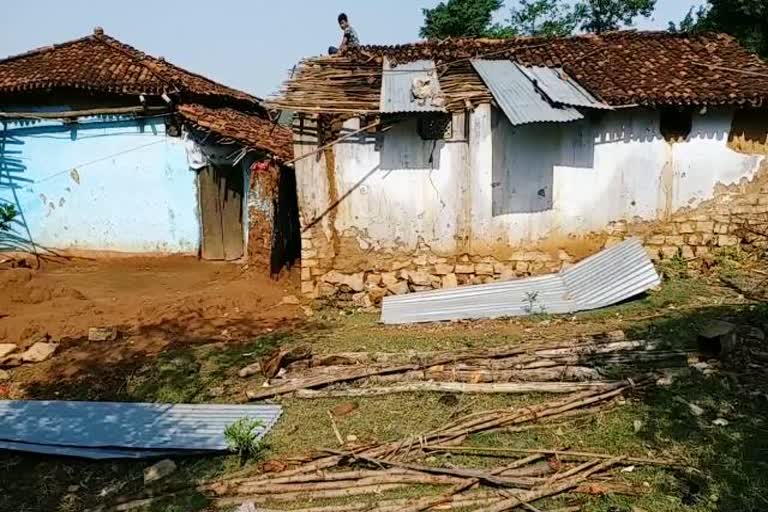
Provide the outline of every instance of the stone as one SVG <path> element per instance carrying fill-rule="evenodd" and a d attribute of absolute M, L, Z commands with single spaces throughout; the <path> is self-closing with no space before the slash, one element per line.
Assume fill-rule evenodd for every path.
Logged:
<path fill-rule="evenodd" d="M 517 277 L 513 269 L 505 268 L 501 273 L 499 279 L 502 281 L 508 281 L 513 280 Z"/>
<path fill-rule="evenodd" d="M 478 263 L 475 267 L 475 273 L 478 275 L 492 276 L 494 273 L 494 268 L 492 264 L 488 263 Z"/>
<path fill-rule="evenodd" d="M 332 284 L 323 282 L 318 284 L 317 291 L 318 296 L 323 297 L 331 297 L 337 294 L 337 288 Z"/>
<path fill-rule="evenodd" d="M 435 274 L 443 276 L 446 275 L 453 273 L 454 271 L 455 266 L 451 264 L 436 264 L 435 267 Z"/>
<path fill-rule="evenodd" d="M 261 363 L 257 362 L 243 368 L 239 370 L 238 375 L 239 377 L 244 378 L 259 374 L 261 371 Z"/>
<path fill-rule="evenodd" d="M 345 402 L 335 406 L 331 411 L 334 417 L 340 417 L 347 416 L 359 408 L 359 404 L 356 402 Z"/>
<path fill-rule="evenodd" d="M 310 306 L 301 306 L 301 309 L 304 315 L 308 318 L 312 318 L 315 314 L 313 310 Z"/>
<path fill-rule="evenodd" d="M 404 295 L 409 293 L 410 289 L 407 282 L 403 281 L 399 281 L 393 285 L 386 288 L 391 292 L 396 295 Z"/>
<path fill-rule="evenodd" d="M 725 427 L 729 425 L 729 423 L 726 419 L 720 418 L 718 418 L 712 421 L 713 425 L 721 427 Z"/>
<path fill-rule="evenodd" d="M 644 423 L 640 420 L 634 420 L 633 425 L 633 429 L 636 434 L 639 433 L 642 429 L 644 425 Z"/>
<path fill-rule="evenodd" d="M 299 305 L 301 301 L 300 300 L 299 298 L 294 295 L 287 295 L 281 300 L 281 304 L 284 305 Z"/>
<path fill-rule="evenodd" d="M 685 244 L 684 239 L 682 236 L 678 235 L 673 235 L 675 236 L 669 236 L 665 237 L 665 243 L 668 245 L 681 246 Z"/>
<path fill-rule="evenodd" d="M 322 280 L 327 283 L 335 284 L 341 286 L 346 286 L 354 292 L 362 292 L 365 288 L 364 273 L 362 272 L 351 274 L 344 274 L 337 271 L 331 271 L 323 276 Z"/>
<path fill-rule="evenodd" d="M 695 259 L 696 256 L 695 256 L 693 248 L 690 246 L 686 245 L 681 248 L 681 254 L 683 258 L 687 260 L 691 260 Z"/>
<path fill-rule="evenodd" d="M 387 287 L 397 284 L 399 280 L 395 272 L 386 272 L 381 274 L 381 284 Z"/>
<path fill-rule="evenodd" d="M 679 256 L 679 252 L 680 252 L 678 247 L 669 246 L 665 246 L 661 248 L 661 253 L 664 258 L 673 258 Z"/>
<path fill-rule="evenodd" d="M 382 276 L 379 274 L 371 273 L 366 276 L 366 284 L 372 286 L 376 286 L 380 285 L 382 281 Z"/>
<path fill-rule="evenodd" d="M 16 344 L 3 343 L 1 344 L 0 345 L 0 360 L 1 360 L 18 349 Z"/>
<path fill-rule="evenodd" d="M 688 406 L 691 413 L 692 414 L 697 417 L 702 416 L 704 413 L 704 409 L 697 405 L 689 402 Z"/>
<path fill-rule="evenodd" d="M 386 295 L 387 293 L 387 288 L 376 287 L 378 288 L 373 288 L 368 291 L 368 294 L 372 303 L 375 305 L 379 304 Z"/>
<path fill-rule="evenodd" d="M 428 260 L 426 255 L 421 255 L 415 258 L 414 257 L 413 263 L 418 266 L 425 266 L 428 264 Z"/>
<path fill-rule="evenodd" d="M 664 245 L 666 238 L 664 235 L 660 235 L 659 234 L 649 237 L 646 241 L 647 243 L 653 245 Z"/>
<path fill-rule="evenodd" d="M 79 491 L 80 490 L 80 486 L 78 485 L 71 485 L 67 487 L 67 492 L 70 493 L 75 493 Z"/>
<path fill-rule="evenodd" d="M 301 270 L 301 281 L 310 281 L 311 279 L 311 270 L 310 268 L 302 267 Z"/>
<path fill-rule="evenodd" d="M 301 262 L 302 268 L 310 268 L 319 266 L 319 261 L 316 259 L 303 259 Z"/>
<path fill-rule="evenodd" d="M 311 259 L 316 258 L 319 256 L 318 251 L 314 249 L 310 249 L 302 248 L 301 255 L 302 259 Z"/>
<path fill-rule="evenodd" d="M 729 230 L 728 225 L 726 224 L 716 224 L 715 226 L 714 233 L 717 234 L 727 234 Z"/>
<path fill-rule="evenodd" d="M 8 371 L 0 369 L 0 382 L 6 382 L 10 380 L 11 378 L 10 374 Z"/>
<path fill-rule="evenodd" d="M 710 234 L 714 232 L 715 227 L 715 223 L 712 221 L 702 221 L 696 223 L 696 231 L 703 234 Z"/>
<path fill-rule="evenodd" d="M 686 222 L 677 225 L 677 230 L 679 234 L 693 234 L 695 231 L 694 225 L 690 223 Z"/>
<path fill-rule="evenodd" d="M 450 273 L 442 277 L 441 284 L 442 288 L 449 289 L 458 287 L 458 279 L 456 273 Z"/>
<path fill-rule="evenodd" d="M 164 459 L 149 467 L 144 469 L 144 485 L 149 484 L 160 480 L 169 476 L 177 470 L 176 464 L 171 459 Z"/>
<path fill-rule="evenodd" d="M 518 261 L 516 264 L 515 269 L 516 273 L 525 273 L 529 271 L 529 264 L 525 261 Z"/>
<path fill-rule="evenodd" d="M 655 247 L 647 246 L 645 249 L 648 256 L 652 261 L 658 261 L 660 258 L 660 251 L 659 247 Z"/>
<path fill-rule="evenodd" d="M 303 295 L 310 296 L 314 296 L 316 291 L 314 283 L 310 281 L 306 281 L 301 283 L 301 292 Z"/>
<path fill-rule="evenodd" d="M 475 272 L 475 265 L 471 264 L 457 264 L 455 267 L 455 273 L 458 274 L 474 274 Z"/>
<path fill-rule="evenodd" d="M 429 273 L 414 271 L 408 272 L 408 280 L 413 284 L 417 286 L 431 286 L 431 277 Z"/>
<path fill-rule="evenodd" d="M 302 249 L 313 249 L 314 245 L 313 246 L 313 242 L 311 239 L 307 239 L 302 241 L 301 246 Z"/>
<path fill-rule="evenodd" d="M 413 292 L 421 292 L 433 290 L 431 286 L 415 285 L 411 285 L 410 288 Z"/>
<path fill-rule="evenodd" d="M 562 262 L 570 262 L 572 261 L 572 257 L 564 250 L 560 249 L 558 252 L 558 260 Z"/>
<path fill-rule="evenodd" d="M 392 263 L 391 267 L 392 271 L 396 271 L 404 269 L 410 266 L 411 263 L 408 261 L 396 261 Z"/>
<path fill-rule="evenodd" d="M 353 304 L 357 307 L 367 309 L 373 307 L 373 304 L 367 292 L 361 292 L 353 295 L 352 298 Z"/>
<path fill-rule="evenodd" d="M 59 345 L 54 343 L 41 342 L 37 342 L 24 352 L 21 356 L 22 361 L 35 363 L 44 361 L 51 357 L 56 351 Z"/>
<path fill-rule="evenodd" d="M 721 247 L 734 246 L 739 245 L 740 241 L 738 237 L 731 235 L 718 235 L 717 245 Z"/>
<path fill-rule="evenodd" d="M 709 247 L 707 246 L 697 246 L 695 249 L 695 254 L 697 258 L 707 257 L 711 255 L 711 251 Z"/>

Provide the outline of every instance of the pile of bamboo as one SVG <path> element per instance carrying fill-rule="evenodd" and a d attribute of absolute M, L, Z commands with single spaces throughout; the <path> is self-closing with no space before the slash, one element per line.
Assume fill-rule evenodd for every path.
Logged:
<path fill-rule="evenodd" d="M 606 454 L 543 449 L 521 450 L 495 449 L 494 458 L 507 457 L 513 460 L 493 469 L 430 466 L 422 462 L 431 453 L 470 453 L 479 455 L 492 450 L 462 445 L 471 435 L 511 427 L 557 420 L 571 416 L 575 413 L 605 406 L 628 391 L 648 385 L 649 381 L 616 383 L 599 391 L 585 391 L 525 408 L 490 411 L 466 415 L 429 432 L 386 443 L 323 450 L 292 467 L 284 466 L 279 472 L 255 474 L 250 468 L 217 480 L 201 482 L 193 487 L 184 484 L 145 491 L 141 495 L 121 498 L 110 507 L 101 510 L 125 511 L 148 506 L 160 500 L 194 494 L 206 495 L 215 507 L 224 508 L 247 502 L 257 505 L 279 506 L 286 502 L 310 503 L 314 500 L 359 496 L 376 496 L 383 492 L 418 485 L 437 486 L 437 494 L 420 498 L 400 500 L 381 499 L 374 505 L 358 506 L 329 506 L 303 509 L 302 512 L 403 511 L 443 510 L 455 508 L 501 511 L 511 510 L 521 505 L 528 505 L 540 499 L 565 493 L 630 492 L 634 491 L 611 481 L 611 470 L 632 465 L 671 465 L 670 461 L 625 457 Z"/>
<path fill-rule="evenodd" d="M 630 341 L 607 337 L 579 344 L 573 341 L 546 346 L 514 346 L 489 349 L 423 353 L 358 353 L 314 354 L 305 349 L 301 357 L 286 364 L 279 378 L 270 380 L 246 392 L 250 400 L 261 400 L 289 394 L 298 398 L 333 398 L 355 396 L 375 396 L 397 393 L 423 391 L 458 393 L 569 393 L 586 390 L 608 389 L 621 379 L 643 377 L 653 370 L 685 367 L 699 356 L 695 352 L 667 349 L 660 342 L 641 340 Z M 275 376 L 280 365 L 274 357 L 262 365 L 273 369 L 269 375 Z"/>

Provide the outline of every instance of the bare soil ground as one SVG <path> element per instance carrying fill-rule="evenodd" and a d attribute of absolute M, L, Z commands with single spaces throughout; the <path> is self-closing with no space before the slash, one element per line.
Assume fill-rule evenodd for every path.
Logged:
<path fill-rule="evenodd" d="M 44 338 L 61 343 L 60 352 L 50 361 L 27 369 L 28 377 L 54 380 L 75 375 L 86 365 L 114 364 L 138 354 L 156 354 L 170 345 L 245 339 L 300 322 L 303 315 L 299 307 L 281 305 L 283 297 L 294 292 L 294 284 L 290 278 L 277 282 L 258 272 L 240 265 L 207 262 L 186 257 L 77 260 L 64 263 L 47 263 L 40 269 L 0 269 L 0 339 L 4 343 L 16 343 L 22 349 Z M 117 327 L 120 337 L 119 341 L 101 344 L 86 341 L 90 327 Z"/>

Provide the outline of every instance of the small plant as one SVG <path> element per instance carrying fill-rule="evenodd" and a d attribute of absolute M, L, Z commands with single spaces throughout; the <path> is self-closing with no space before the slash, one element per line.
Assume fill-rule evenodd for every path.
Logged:
<path fill-rule="evenodd" d="M 16 217 L 17 213 L 15 205 L 7 203 L 3 204 L 0 204 L 0 231 L 9 231 L 12 220 Z"/>
<path fill-rule="evenodd" d="M 676 254 L 675 256 L 663 260 L 659 265 L 659 270 L 665 280 L 685 279 L 685 278 L 689 277 L 688 269 L 688 265 L 685 259 L 680 254 Z"/>
<path fill-rule="evenodd" d="M 525 299 L 524 309 L 528 315 L 538 314 L 545 314 L 546 310 L 545 306 L 539 305 L 537 311 L 537 306 L 539 294 L 538 290 L 535 292 L 525 292 Z"/>
<path fill-rule="evenodd" d="M 257 456 L 262 449 L 262 445 L 258 437 L 258 430 L 264 426 L 262 421 L 247 418 L 243 418 L 230 425 L 225 429 L 224 434 L 229 450 L 239 455 L 241 466 L 246 461 Z"/>

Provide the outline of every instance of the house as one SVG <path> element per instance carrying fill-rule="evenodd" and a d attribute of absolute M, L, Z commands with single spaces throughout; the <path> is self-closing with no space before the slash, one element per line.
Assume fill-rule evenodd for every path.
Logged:
<path fill-rule="evenodd" d="M 556 39 L 521 38 L 506 40 L 465 39 L 358 48 L 342 55 L 306 59 L 270 105 L 295 111 L 294 145 L 302 236 L 302 288 L 305 295 L 369 305 L 385 295 L 493 281 L 553 271 L 628 236 L 644 236 L 651 257 L 701 258 L 720 247 L 740 244 L 736 222 L 765 220 L 768 207 L 759 181 L 767 147 L 768 66 L 727 35 L 627 31 Z M 736 219 L 734 210 L 748 215 Z"/>
<path fill-rule="evenodd" d="M 249 260 L 270 266 L 275 272 L 298 257 L 299 242 L 294 170 L 284 165 L 292 159 L 291 132 L 272 120 L 261 99 L 223 85 L 146 54 L 111 37 L 98 27 L 92 35 L 0 60 L 0 199 L 17 210 L 12 232 L 3 234 L 2 249 L 40 254 L 197 254 L 211 260 Z"/>

